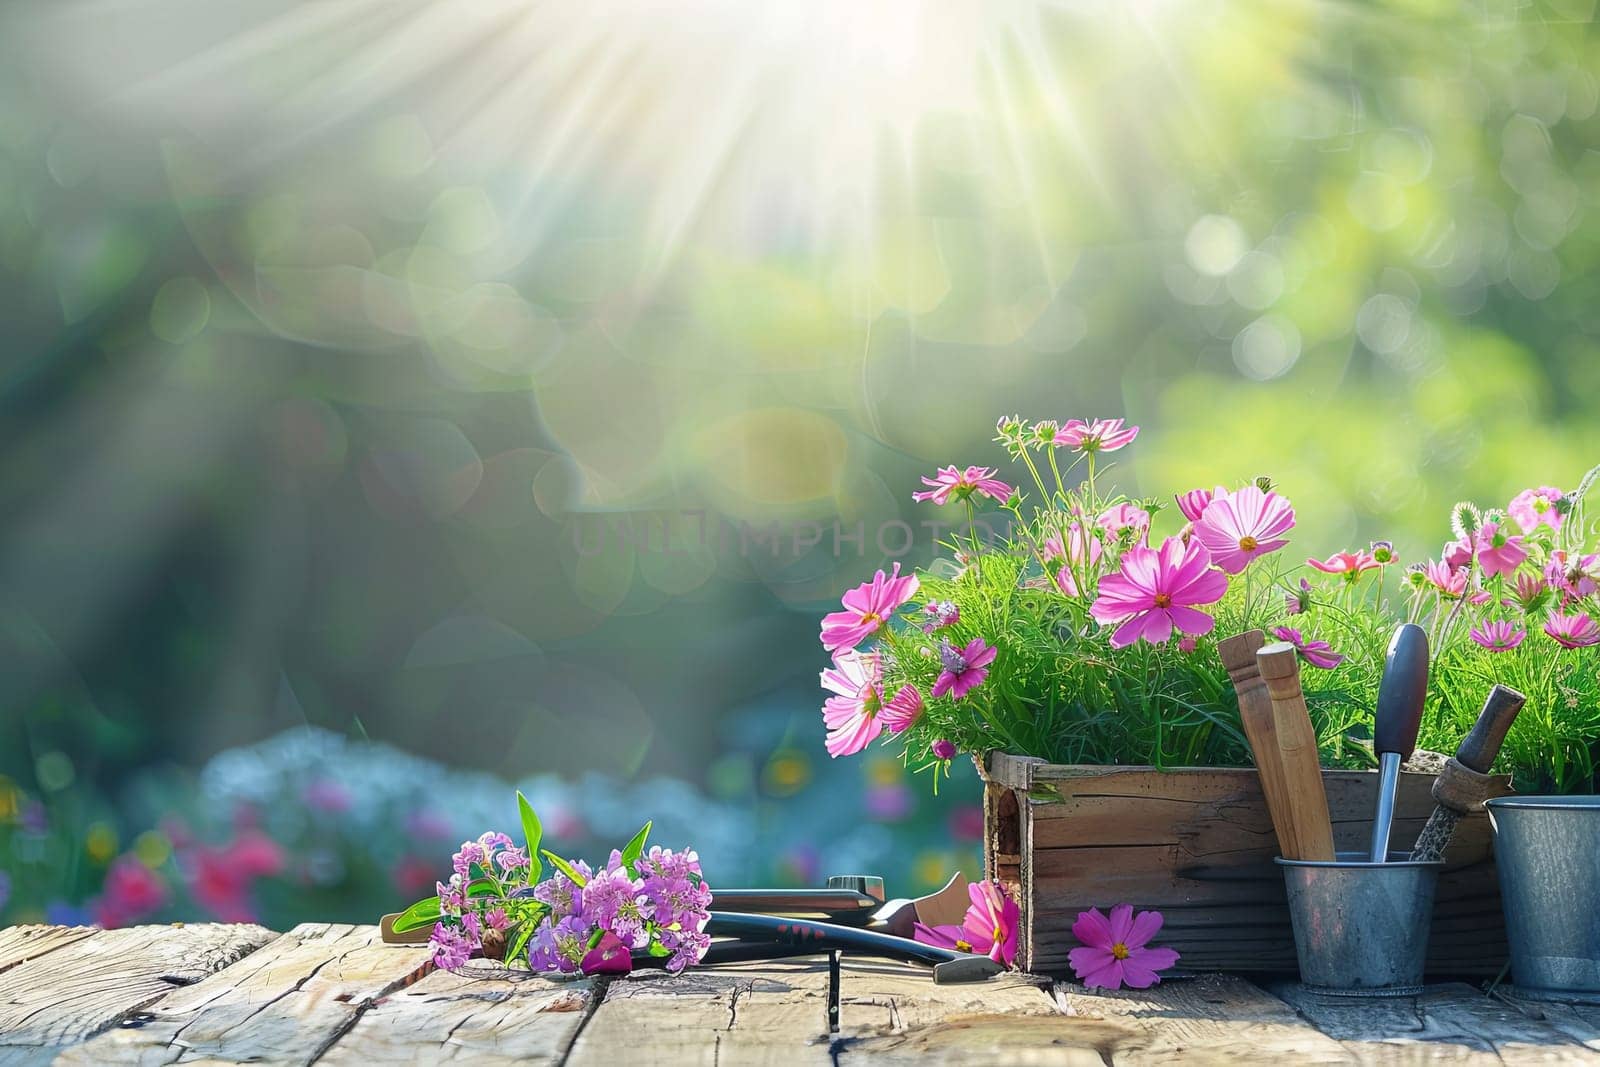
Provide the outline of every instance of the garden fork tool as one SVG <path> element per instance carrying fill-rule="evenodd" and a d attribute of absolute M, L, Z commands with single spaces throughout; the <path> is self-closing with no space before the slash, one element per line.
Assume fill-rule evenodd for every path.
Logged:
<path fill-rule="evenodd" d="M 1418 838 L 1410 857 L 1412 861 L 1434 861 L 1442 858 L 1459 820 L 1463 815 L 1483 810 L 1484 800 L 1512 793 L 1508 776 L 1489 774 L 1506 734 L 1525 701 L 1524 695 L 1509 687 L 1497 684 L 1492 688 L 1472 729 L 1462 742 L 1454 758 L 1449 759 L 1431 788 L 1436 807 Z"/>

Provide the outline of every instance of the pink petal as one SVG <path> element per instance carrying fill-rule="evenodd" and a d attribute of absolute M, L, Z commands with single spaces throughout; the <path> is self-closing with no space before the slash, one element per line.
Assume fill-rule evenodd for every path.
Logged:
<path fill-rule="evenodd" d="M 942 671 L 929 693 L 932 698 L 937 698 L 950 691 L 957 681 L 957 676 L 949 671 Z"/>
<path fill-rule="evenodd" d="M 1152 611 L 1134 615 L 1121 624 L 1113 634 L 1109 643 L 1116 648 L 1126 647 L 1136 642 L 1143 634 L 1148 616 L 1160 613 Z"/>
<path fill-rule="evenodd" d="M 1185 606 L 1176 605 L 1166 610 L 1174 626 L 1180 631 L 1195 635 L 1203 635 L 1211 632 L 1215 625 L 1215 619 L 1208 614 Z"/>
<path fill-rule="evenodd" d="M 953 925 L 943 925 L 931 927 L 918 922 L 914 924 L 914 941 L 949 949 L 954 949 L 958 939 L 964 939 L 963 928 Z"/>
<path fill-rule="evenodd" d="M 1135 958 L 1131 956 L 1122 961 L 1122 976 L 1125 983 L 1129 988 L 1140 989 L 1148 988 L 1159 983 L 1160 979 L 1158 975 Z"/>
<path fill-rule="evenodd" d="M 1092 908 L 1087 911 L 1081 912 L 1071 929 L 1074 936 L 1085 945 L 1109 951 L 1113 941 L 1110 924 L 1104 915 L 1098 909 Z"/>
<path fill-rule="evenodd" d="M 1138 949 L 1148 944 L 1160 930 L 1165 920 L 1160 912 L 1151 910 L 1138 913 L 1133 922 L 1125 942 L 1130 949 Z"/>
<path fill-rule="evenodd" d="M 1069 962 L 1075 973 L 1081 980 L 1089 974 L 1102 969 L 1114 959 L 1108 948 L 1086 946 L 1075 948 L 1069 951 Z"/>
<path fill-rule="evenodd" d="M 1177 951 L 1169 948 L 1142 948 L 1130 950 L 1130 960 L 1136 961 L 1141 965 L 1156 971 L 1164 970 L 1173 967 L 1181 957 Z"/>
<path fill-rule="evenodd" d="M 1122 904 L 1114 907 L 1111 912 L 1109 918 L 1112 935 L 1114 942 L 1127 943 L 1132 925 L 1133 907 L 1129 904 Z"/>
<path fill-rule="evenodd" d="M 1082 980 L 1087 988 L 1104 988 L 1110 990 L 1115 990 L 1121 986 L 1123 975 L 1123 963 L 1112 957 L 1108 962 L 1098 969 L 1082 976 Z"/>

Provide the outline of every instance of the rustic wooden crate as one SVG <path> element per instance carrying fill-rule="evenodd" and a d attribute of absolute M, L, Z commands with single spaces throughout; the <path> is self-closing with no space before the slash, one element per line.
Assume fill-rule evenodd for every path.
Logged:
<path fill-rule="evenodd" d="M 1162 910 L 1166 920 L 1159 943 L 1179 950 L 1185 969 L 1291 974 L 1297 967 L 1281 869 L 1272 862 L 1279 851 L 1255 771 L 1251 769 L 1070 766 L 996 753 L 985 766 L 985 870 L 1013 890 L 1021 904 L 1019 963 L 1038 973 L 1067 973 L 1069 950 L 1077 944 L 1069 928 L 1081 910 L 1124 903 Z M 1460 821 L 1440 879 L 1430 942 L 1430 975 L 1498 975 L 1507 952 L 1488 818 L 1481 814 Z M 1324 771 L 1324 776 L 1337 849 L 1364 849 L 1368 842 L 1377 784 L 1376 772 Z M 1393 837 L 1395 848 L 1409 847 L 1432 810 L 1431 775 L 1404 771 L 1399 788 Z"/>

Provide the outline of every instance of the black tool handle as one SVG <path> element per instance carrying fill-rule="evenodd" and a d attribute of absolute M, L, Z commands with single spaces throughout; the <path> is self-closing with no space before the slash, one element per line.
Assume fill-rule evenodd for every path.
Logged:
<path fill-rule="evenodd" d="M 865 925 L 884 904 L 872 896 L 847 889 L 719 889 L 714 891 L 712 906 L 719 911 L 805 916 L 854 925 Z"/>
<path fill-rule="evenodd" d="M 1374 731 L 1374 748 L 1377 753 L 1398 753 L 1404 760 L 1414 751 L 1427 691 L 1429 651 L 1427 633 L 1419 626 L 1408 623 L 1397 628 L 1389 644 L 1377 702 Z"/>
<path fill-rule="evenodd" d="M 1525 702 L 1523 694 L 1507 686 L 1496 684 L 1491 690 L 1472 729 L 1462 742 L 1456 755 L 1457 760 L 1470 769 L 1481 774 L 1487 774 L 1491 769 L 1509 729 Z"/>
<path fill-rule="evenodd" d="M 763 941 L 804 948 L 820 954 L 834 949 L 895 960 L 932 965 L 967 958 L 969 954 L 853 927 L 778 916 L 712 911 L 704 932 L 714 937 L 731 937 L 751 941 Z"/>

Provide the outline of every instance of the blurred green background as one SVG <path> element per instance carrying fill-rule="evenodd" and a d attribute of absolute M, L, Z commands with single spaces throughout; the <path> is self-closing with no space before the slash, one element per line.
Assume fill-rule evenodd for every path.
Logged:
<path fill-rule="evenodd" d="M 833 870 L 873 869 L 907 892 L 977 866 L 974 779 L 964 772 L 933 797 L 880 757 L 830 762 L 821 747 L 817 617 L 842 590 L 893 560 L 926 562 L 936 537 L 908 495 L 935 464 L 998 463 L 994 418 L 1125 416 L 1145 429 L 1116 475 L 1137 496 L 1273 474 L 1301 515 L 1295 549 L 1319 555 L 1388 536 L 1410 561 L 1435 552 L 1455 499 L 1501 504 L 1525 485 L 1571 486 L 1600 456 L 1600 53 L 1592 0 L 1434 2 L 829 0 L 793 8 L 728 0 L 438 3 L 66 0 L 0 8 L 0 919 L 258 916 L 269 922 L 370 917 L 428 888 L 461 835 L 513 822 L 511 782 L 533 789 L 574 850 L 618 845 L 645 814 L 700 848 L 711 881 L 814 881 Z"/>

